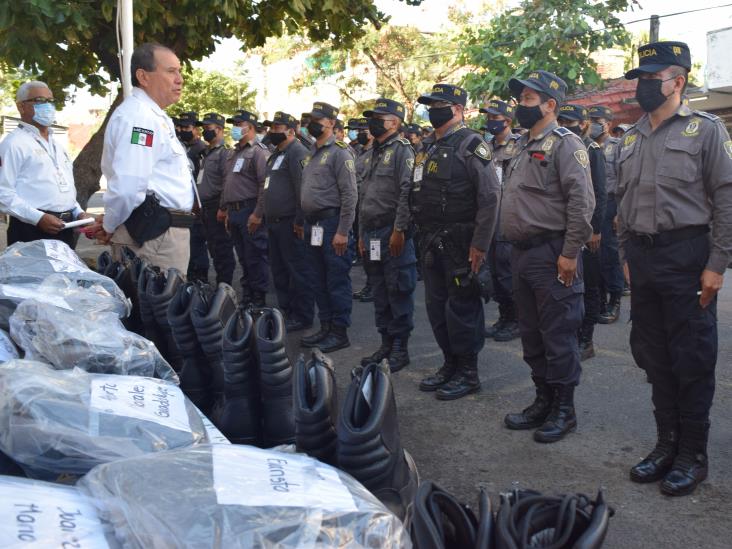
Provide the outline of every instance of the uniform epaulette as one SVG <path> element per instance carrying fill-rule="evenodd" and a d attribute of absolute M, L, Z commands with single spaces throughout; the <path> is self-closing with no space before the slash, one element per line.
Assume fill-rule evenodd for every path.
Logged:
<path fill-rule="evenodd" d="M 595 142 L 596 141 L 591 141 L 588 147 L 588 149 L 600 149 L 600 145 Z"/>
<path fill-rule="evenodd" d="M 405 138 L 404 138 L 401 137 L 395 140 L 404 145 L 411 145 L 410 141 Z"/>
<path fill-rule="evenodd" d="M 693 113 L 701 117 L 706 118 L 710 120 L 715 122 L 721 119 L 720 118 L 720 117 L 710 113 L 704 111 L 700 111 L 694 110 Z"/>
<path fill-rule="evenodd" d="M 342 141 L 336 139 L 335 144 L 336 145 L 341 148 L 346 149 L 348 148 L 348 144 Z"/>
<path fill-rule="evenodd" d="M 568 129 L 564 127 L 558 127 L 552 130 L 553 132 L 561 137 L 565 137 L 574 133 Z"/>
<path fill-rule="evenodd" d="M 490 148 L 480 136 L 474 136 L 470 141 L 467 146 L 467 150 L 486 163 L 490 161 L 492 157 L 491 153 Z"/>
<path fill-rule="evenodd" d="M 269 150 L 267 146 L 264 144 L 260 142 L 257 142 L 256 145 L 265 150 Z"/>

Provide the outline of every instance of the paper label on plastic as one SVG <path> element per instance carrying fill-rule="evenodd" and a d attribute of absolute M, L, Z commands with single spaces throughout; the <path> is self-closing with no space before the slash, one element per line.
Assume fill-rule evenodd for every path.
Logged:
<path fill-rule="evenodd" d="M 102 525 L 92 504 L 86 497 L 72 489 L 7 484 L 0 482 L 0 522 L 3 526 L 0 530 L 0 547 L 7 548 L 47 547 L 91 549 L 108 548 Z"/>
<path fill-rule="evenodd" d="M 219 505 L 297 507 L 342 512 L 356 512 L 357 508 L 349 491 L 341 481 L 336 471 L 309 457 L 264 450 L 246 446 L 229 446 L 217 445 L 212 447 L 214 487 Z"/>
<path fill-rule="evenodd" d="M 37 288 L 31 288 L 23 286 L 6 284 L 0 284 L 0 294 L 10 297 L 18 298 L 22 300 L 29 299 L 34 299 L 43 303 L 47 303 L 73 312 L 73 309 L 65 299 L 59 296 L 46 292 L 39 292 Z M 53 261 L 51 263 L 57 263 Z"/>
<path fill-rule="evenodd" d="M 180 389 L 175 386 L 156 382 L 150 379 L 113 375 L 94 376 L 91 382 L 90 403 L 90 411 L 151 421 L 170 428 L 187 432 L 191 432 L 184 396 Z"/>
<path fill-rule="evenodd" d="M 210 444 L 225 444 L 230 445 L 231 443 L 215 425 L 199 410 L 197 408 L 196 410 L 201 419 L 208 437 Z"/>
<path fill-rule="evenodd" d="M 88 268 L 76 254 L 63 242 L 56 240 L 44 239 L 43 241 L 46 253 L 54 270 L 58 272 L 77 272 L 80 270 L 88 270 Z"/>
<path fill-rule="evenodd" d="M 313 226 L 311 229 L 311 243 L 310 241 L 311 246 L 319 247 L 323 245 L 324 232 L 324 228 L 320 226 Z"/>

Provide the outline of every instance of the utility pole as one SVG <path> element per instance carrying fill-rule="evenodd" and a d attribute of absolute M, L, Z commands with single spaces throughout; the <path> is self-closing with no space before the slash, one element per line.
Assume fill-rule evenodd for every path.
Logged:
<path fill-rule="evenodd" d="M 659 41 L 659 34 L 660 20 L 658 15 L 651 15 L 650 22 L 649 42 L 653 43 Z"/>

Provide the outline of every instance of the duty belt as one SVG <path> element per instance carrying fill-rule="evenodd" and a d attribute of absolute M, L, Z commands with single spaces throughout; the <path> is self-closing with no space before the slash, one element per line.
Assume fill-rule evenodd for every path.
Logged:
<path fill-rule="evenodd" d="M 340 208 L 327 208 L 322 210 L 315 212 L 311 214 L 306 214 L 305 219 L 309 224 L 313 224 L 323 220 L 338 216 L 340 215 Z"/>
<path fill-rule="evenodd" d="M 256 197 L 251 199 L 248 199 L 240 201 L 230 202 L 226 204 L 227 209 L 237 211 L 244 209 L 250 209 L 256 206 L 257 201 Z"/>
<path fill-rule="evenodd" d="M 196 217 L 194 214 L 180 210 L 168 209 L 171 217 L 171 227 L 180 228 L 190 228 L 195 223 Z"/>
<path fill-rule="evenodd" d="M 393 214 L 381 214 L 383 215 L 376 216 L 362 220 L 363 229 L 367 231 L 372 231 L 380 229 L 386 227 L 392 227 L 394 224 L 395 218 Z"/>
<path fill-rule="evenodd" d="M 538 247 L 550 241 L 564 237 L 565 233 L 564 231 L 548 231 L 523 240 L 510 240 L 511 244 L 518 249 L 523 250 L 527 250 Z"/>
<path fill-rule="evenodd" d="M 73 221 L 73 210 L 69 210 L 61 212 L 54 212 L 50 211 L 40 210 L 44 213 L 54 216 L 62 221 L 67 222 Z"/>
<path fill-rule="evenodd" d="M 286 215 L 274 217 L 265 215 L 265 222 L 268 224 L 276 224 L 285 221 L 293 221 L 296 215 L 292 214 L 293 215 Z"/>
<path fill-rule="evenodd" d="M 640 247 L 651 248 L 667 246 L 674 243 L 690 239 L 707 234 L 710 230 L 708 226 L 691 226 L 667 231 L 654 234 L 634 233 L 630 232 L 630 241 Z"/>

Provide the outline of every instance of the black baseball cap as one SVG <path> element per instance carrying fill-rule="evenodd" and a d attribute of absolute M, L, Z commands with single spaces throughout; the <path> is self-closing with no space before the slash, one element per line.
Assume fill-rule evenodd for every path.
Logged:
<path fill-rule="evenodd" d="M 435 102 L 444 101 L 465 106 L 467 102 L 467 93 L 465 89 L 451 84 L 435 84 L 430 93 L 424 94 L 419 97 L 417 101 L 422 104 L 428 105 Z"/>
<path fill-rule="evenodd" d="M 603 118 L 607 120 L 613 120 L 614 116 L 612 109 L 606 106 L 594 106 L 589 108 L 589 114 L 590 118 Z"/>
<path fill-rule="evenodd" d="M 518 98 L 525 87 L 528 87 L 538 92 L 543 93 L 553 98 L 559 103 L 563 103 L 566 95 L 567 87 L 566 83 L 558 76 L 550 72 L 542 70 L 530 71 L 526 79 L 511 78 L 509 82 L 509 87 L 513 95 Z"/>
<path fill-rule="evenodd" d="M 335 120 L 334 129 L 344 129 L 344 127 L 343 122 L 339 119 L 337 119 Z"/>
<path fill-rule="evenodd" d="M 381 114 L 394 115 L 398 117 L 403 121 L 405 114 L 405 109 L 402 103 L 382 97 L 377 99 L 372 109 L 363 112 L 364 117 L 369 118 L 376 114 Z"/>
<path fill-rule="evenodd" d="M 629 71 L 625 74 L 625 78 L 629 80 L 635 79 L 639 77 L 641 73 L 654 73 L 673 65 L 682 67 L 688 70 L 691 70 L 691 59 L 689 47 L 685 42 L 664 41 L 662 42 L 656 42 L 638 47 L 639 66 Z"/>
<path fill-rule="evenodd" d="M 276 111 L 272 119 L 268 125 L 280 124 L 285 125 L 289 128 L 295 128 L 299 123 L 299 121 L 289 114 L 281 111 Z"/>
<path fill-rule="evenodd" d="M 363 118 L 352 118 L 348 120 L 346 128 L 350 130 L 355 130 L 366 129 L 367 125 L 367 119 Z"/>
<path fill-rule="evenodd" d="M 486 107 L 479 109 L 479 112 L 484 114 L 499 115 L 505 116 L 511 119 L 515 118 L 514 117 L 514 107 L 506 102 L 499 100 L 493 100 L 489 101 Z"/>
<path fill-rule="evenodd" d="M 225 117 L 217 113 L 205 113 L 202 120 L 196 123 L 197 126 L 203 126 L 209 124 L 215 124 L 224 127 L 225 125 Z"/>
<path fill-rule="evenodd" d="M 415 124 L 407 124 L 405 128 L 405 133 L 410 134 L 416 134 L 421 135 L 422 131 L 422 129 L 419 125 Z"/>
<path fill-rule="evenodd" d="M 568 120 L 572 120 L 581 122 L 586 120 L 589 118 L 589 114 L 587 108 L 583 106 L 579 105 L 571 104 L 565 104 L 560 107 L 559 111 L 558 118 L 562 118 Z"/>
<path fill-rule="evenodd" d="M 198 113 L 195 111 L 189 111 L 187 112 L 181 112 L 177 119 L 177 124 L 182 126 L 197 125 L 198 119 Z"/>
<path fill-rule="evenodd" d="M 303 114 L 317 119 L 326 118 L 336 120 L 339 112 L 339 109 L 327 103 L 321 102 L 315 102 L 313 105 L 313 110 L 309 113 L 303 113 Z"/>
<path fill-rule="evenodd" d="M 235 123 L 246 122 L 250 123 L 255 126 L 258 126 L 257 116 L 249 111 L 244 110 L 240 110 L 239 112 L 228 119 L 226 119 L 226 122 L 231 123 Z"/>

